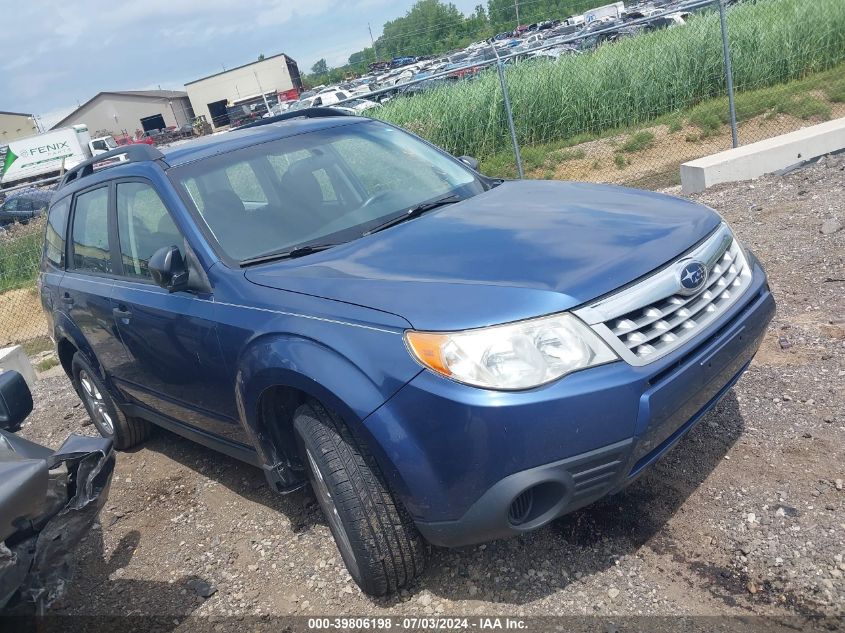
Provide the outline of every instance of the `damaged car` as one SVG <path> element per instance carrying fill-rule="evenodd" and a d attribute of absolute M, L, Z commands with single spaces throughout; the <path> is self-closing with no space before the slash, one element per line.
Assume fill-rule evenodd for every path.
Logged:
<path fill-rule="evenodd" d="M 22 376 L 14 371 L 3 371 L 0 375 L 0 615 L 12 609 L 34 608 L 37 613 L 42 613 L 63 594 L 70 576 L 70 563 L 76 546 L 92 528 L 107 498 L 115 461 L 111 439 L 72 435 L 55 451 L 14 435 L 33 408 L 32 395 Z"/>

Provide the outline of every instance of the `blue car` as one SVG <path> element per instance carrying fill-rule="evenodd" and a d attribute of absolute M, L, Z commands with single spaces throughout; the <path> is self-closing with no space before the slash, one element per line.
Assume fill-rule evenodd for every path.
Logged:
<path fill-rule="evenodd" d="M 732 386 L 751 362 L 776 308 L 762 267 L 716 212 L 697 203 L 644 191 L 575 182 L 505 181 L 481 176 L 473 158 L 457 159 L 391 124 L 315 108 L 290 114 L 275 122 L 194 141 L 163 153 L 142 144 L 119 149 L 129 160 L 98 171 L 88 162 L 67 173 L 50 203 L 40 284 L 41 298 L 62 365 L 100 433 L 122 450 L 138 444 L 155 424 L 264 470 L 271 488 L 285 494 L 311 484 L 352 578 L 368 593 L 382 595 L 406 586 L 425 568 L 428 545 L 459 546 L 524 533 L 626 486 L 678 442 Z"/>
<path fill-rule="evenodd" d="M 0 227 L 10 225 L 15 223 L 26 224 L 31 220 L 40 216 L 43 210 L 48 207 L 53 192 L 34 188 L 28 188 L 13 193 L 0 202 Z"/>

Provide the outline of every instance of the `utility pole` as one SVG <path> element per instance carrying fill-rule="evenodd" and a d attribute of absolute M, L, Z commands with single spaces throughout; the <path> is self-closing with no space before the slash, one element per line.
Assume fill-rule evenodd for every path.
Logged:
<path fill-rule="evenodd" d="M 514 4 L 515 8 L 516 16 L 517 27 L 520 26 L 519 8 L 519 4 L 518 0 L 514 0 Z"/>
<path fill-rule="evenodd" d="M 375 42 L 373 36 L 370 24 L 368 22 L 368 30 L 370 35 L 372 46 L 374 51 L 375 59 L 374 61 L 378 61 L 378 54 Z"/>
<path fill-rule="evenodd" d="M 259 79 L 256 71 L 254 71 L 254 75 L 266 108 L 268 113 L 271 110 L 270 105 L 264 92 Z"/>

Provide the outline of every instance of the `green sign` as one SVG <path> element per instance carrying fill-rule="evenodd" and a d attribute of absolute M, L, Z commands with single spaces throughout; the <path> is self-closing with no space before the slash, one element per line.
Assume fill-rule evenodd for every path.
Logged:
<path fill-rule="evenodd" d="M 5 174 L 18 157 L 8 146 L 6 147 L 0 148 L 0 179 L 2 179 L 3 174 Z M 4 152 L 6 156 L 3 156 Z"/>

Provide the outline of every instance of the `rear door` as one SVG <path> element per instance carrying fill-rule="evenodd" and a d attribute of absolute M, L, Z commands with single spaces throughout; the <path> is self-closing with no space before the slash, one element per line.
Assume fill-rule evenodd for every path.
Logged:
<path fill-rule="evenodd" d="M 116 200 L 117 248 L 121 268 L 120 277 L 113 290 L 111 306 L 124 347 L 123 360 L 113 369 L 113 376 L 119 388 L 135 402 L 161 415 L 236 442 L 246 442 L 236 416 L 233 385 L 228 383 L 217 335 L 212 297 L 185 291 L 171 293 L 153 283 L 147 262 L 158 249 L 177 245 L 185 255 L 186 244 L 166 206 L 149 181 L 133 179 L 116 182 Z"/>
<path fill-rule="evenodd" d="M 109 218 L 109 184 L 101 184 L 74 195 L 67 258 L 67 268 L 61 282 L 60 309 L 65 312 L 83 340 L 76 342 L 85 347 L 91 361 L 97 361 L 107 374 L 122 358 L 122 348 L 112 315 L 111 294 L 114 283 L 114 263 L 110 248 L 110 233 L 114 230 Z"/>

